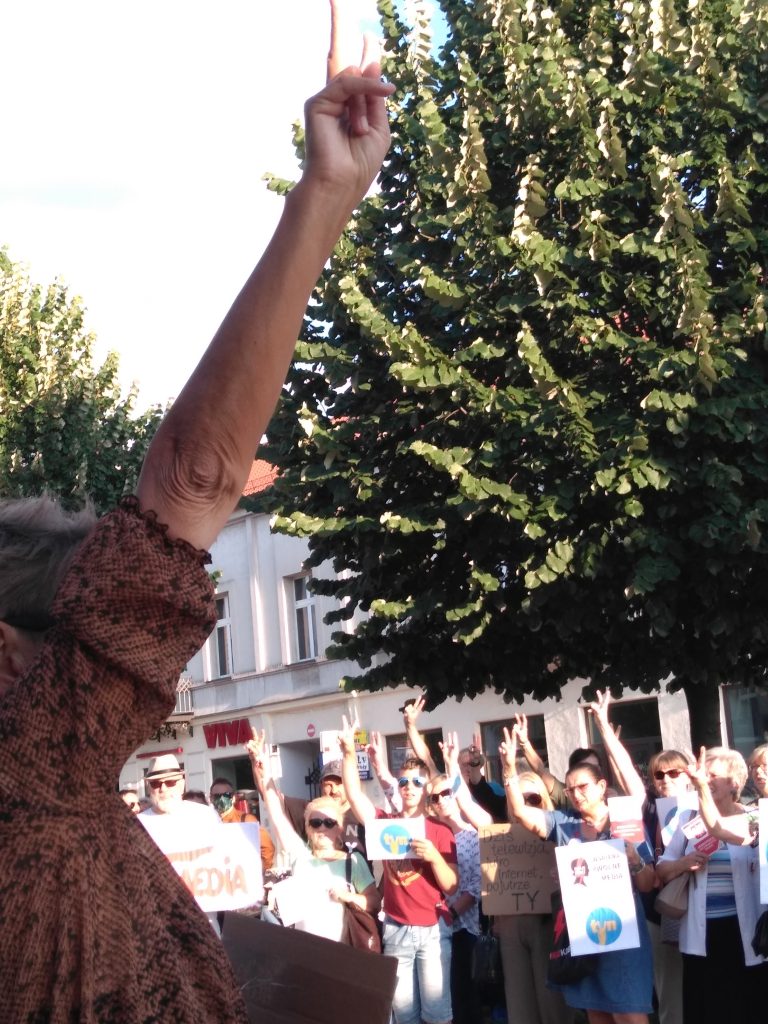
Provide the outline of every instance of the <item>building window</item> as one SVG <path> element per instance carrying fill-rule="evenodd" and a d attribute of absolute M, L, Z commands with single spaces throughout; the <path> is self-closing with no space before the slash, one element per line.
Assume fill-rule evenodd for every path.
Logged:
<path fill-rule="evenodd" d="M 729 745 L 746 757 L 754 747 L 768 742 L 768 696 L 758 691 L 743 687 L 729 685 L 724 688 L 725 708 Z"/>
<path fill-rule="evenodd" d="M 413 751 L 408 741 L 406 733 L 386 737 L 388 765 L 390 772 L 395 778 L 399 777 L 404 761 L 409 757 L 414 756 Z M 443 738 L 442 729 L 424 730 L 421 734 L 439 771 L 444 771 L 444 763 L 442 753 L 439 745 Z"/>
<path fill-rule="evenodd" d="M 648 763 L 652 755 L 662 749 L 658 701 L 652 698 L 611 703 L 609 715 L 611 725 L 618 734 L 621 742 L 632 758 L 634 764 L 644 781 L 648 781 Z M 610 774 L 609 763 L 600 735 L 591 713 L 585 711 L 588 740 L 588 745 L 597 751 L 605 768 Z"/>
<path fill-rule="evenodd" d="M 503 738 L 503 730 L 505 726 L 510 729 L 514 721 L 512 715 L 511 718 L 480 724 L 482 748 L 486 756 L 486 778 L 490 781 L 500 782 L 502 775 L 498 750 Z M 543 714 L 527 715 L 528 736 L 532 745 L 543 761 L 547 763 L 547 750 Z M 518 747 L 518 753 L 522 759 L 522 754 Z"/>
<path fill-rule="evenodd" d="M 232 675 L 232 665 L 231 624 L 230 616 L 229 599 L 227 594 L 219 594 L 215 599 L 217 618 L 216 626 L 211 638 L 211 666 L 212 678 L 218 678 Z"/>
<path fill-rule="evenodd" d="M 317 657 L 318 650 L 316 620 L 314 597 L 308 587 L 309 576 L 301 576 L 291 580 L 295 621 L 295 650 L 296 660 L 301 661 L 310 660 Z"/>

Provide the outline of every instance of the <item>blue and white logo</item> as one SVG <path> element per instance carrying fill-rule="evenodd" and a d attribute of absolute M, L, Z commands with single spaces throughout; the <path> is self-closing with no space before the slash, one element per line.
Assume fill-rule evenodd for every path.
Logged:
<path fill-rule="evenodd" d="M 586 930 L 588 938 L 597 945 L 603 946 L 613 944 L 619 937 L 622 930 L 622 922 L 620 916 L 613 910 L 609 908 L 597 908 L 590 913 L 587 919 Z"/>

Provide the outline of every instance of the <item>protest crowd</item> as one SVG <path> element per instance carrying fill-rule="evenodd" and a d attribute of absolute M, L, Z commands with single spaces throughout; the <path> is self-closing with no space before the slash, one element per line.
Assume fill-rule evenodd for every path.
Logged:
<path fill-rule="evenodd" d="M 389 772 L 381 736 L 371 731 L 367 752 L 386 804 L 376 807 L 360 785 L 355 738 L 357 724 L 344 719 L 338 735 L 341 757 L 325 764 L 319 798 L 305 805 L 302 828 L 290 822 L 276 780 L 271 776 L 265 736 L 255 733 L 248 750 L 262 801 L 268 809 L 293 876 L 273 886 L 267 918 L 279 926 L 284 894 L 290 927 L 357 945 L 338 907 L 351 904 L 376 922 L 381 944 L 367 946 L 397 959 L 397 981 L 393 1009 L 394 1024 L 481 1024 L 487 1020 L 540 1024 L 581 1020 L 642 1024 L 654 1014 L 662 1024 L 724 1019 L 737 991 L 743 1021 L 763 1020 L 768 997 L 768 918 L 760 898 L 758 801 L 768 796 L 768 745 L 757 747 L 746 763 L 739 753 L 723 748 L 702 750 L 698 759 L 676 750 L 659 751 L 650 762 L 648 779 L 643 779 L 609 722 L 610 695 L 601 693 L 589 707 L 604 742 L 608 765 L 594 749 L 576 749 L 563 782 L 552 776 L 528 740 L 526 717 L 517 715 L 500 748 L 504 787 L 486 780 L 480 743 L 459 749 L 455 733 L 440 744 L 445 771 L 439 769 L 416 725 L 424 700 L 408 701 L 402 710 L 411 751 L 395 779 Z M 516 879 L 536 877 L 547 904 L 519 898 L 497 908 L 501 865 L 493 860 L 501 838 L 507 855 L 524 849 Z M 351 814 L 363 830 L 344 831 Z M 351 860 L 354 867 L 344 885 L 344 865 Z M 538 874 L 531 869 L 531 856 L 542 860 Z M 522 830 L 540 842 L 519 842 Z"/>
<path fill-rule="evenodd" d="M 0 502 L 0 849 L 0 1020 L 27 1022 L 246 1021 L 246 1012 L 225 948 L 231 910 L 259 914 L 266 927 L 300 931 L 396 960 L 393 1024 L 480 1024 L 491 1018 L 518 1024 L 564 1024 L 586 1014 L 590 1024 L 644 1024 L 654 1012 L 662 1024 L 726 1021 L 737 997 L 740 1022 L 764 1021 L 768 1003 L 768 919 L 762 894 L 768 887 L 758 841 L 768 833 L 768 746 L 757 747 L 747 762 L 734 750 L 659 751 L 644 780 L 609 722 L 610 697 L 600 693 L 590 707 L 610 764 L 593 749 L 574 750 L 564 780 L 553 777 L 530 744 L 524 715 L 509 724 L 499 751 L 503 786 L 487 780 L 479 741 L 460 749 L 456 733 L 445 736 L 438 766 L 418 730 L 422 698 L 402 708 L 412 754 L 393 777 L 380 735 L 372 731 L 367 752 L 385 800 L 376 806 L 360 782 L 354 720 L 341 722 L 337 754 L 323 766 L 320 796 L 305 804 L 281 793 L 270 762 L 268 737 L 257 731 L 247 746 L 259 800 L 216 777 L 207 793 L 184 793 L 185 775 L 173 754 L 161 754 L 148 765 L 148 796 L 113 789 L 121 764 L 173 707 L 177 676 L 216 622 L 205 553 L 235 505 L 282 384 L 310 291 L 340 232 L 377 173 L 389 142 L 385 103 L 391 92 L 374 59 L 336 75 L 307 106 L 306 166 L 271 243 L 152 442 L 135 495 L 97 522 L 90 510 L 70 515 L 49 498 Z M 227 847 L 226 868 L 196 866 L 179 837 L 203 829 Z M 248 857 L 271 882 L 268 895 L 251 887 Z M 26 798 L 31 769 L 36 775 L 34 815 Z M 510 892 L 500 881 L 517 866 L 518 888 Z M 212 900 L 206 921 L 192 900 Z"/>

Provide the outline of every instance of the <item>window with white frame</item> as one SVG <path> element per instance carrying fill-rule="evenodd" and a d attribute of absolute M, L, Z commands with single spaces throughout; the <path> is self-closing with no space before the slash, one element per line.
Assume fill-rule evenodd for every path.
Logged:
<path fill-rule="evenodd" d="M 213 679 L 231 675 L 233 670 L 231 632 L 231 625 L 229 599 L 228 594 L 217 594 L 215 599 L 217 618 L 216 626 L 211 637 L 210 645 L 211 675 Z"/>
<path fill-rule="evenodd" d="M 297 661 L 311 660 L 317 657 L 318 650 L 315 603 L 313 595 L 308 587 L 309 575 L 304 575 L 299 577 L 291 578 L 288 582 L 292 598 L 294 622 L 294 656 Z"/>

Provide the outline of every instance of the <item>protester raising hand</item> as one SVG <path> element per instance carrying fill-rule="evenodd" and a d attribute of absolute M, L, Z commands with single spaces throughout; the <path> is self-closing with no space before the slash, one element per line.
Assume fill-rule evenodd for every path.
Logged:
<path fill-rule="evenodd" d="M 44 841 L 29 831 L 23 803 L 2 810 L 10 815 L 2 840 L 5 863 L 14 865 L 12 885 L 0 886 L 0 981 L 3 1020 L 109 1020 L 111 1024 L 132 1024 L 137 1020 L 215 1020 L 221 1024 L 245 1021 L 245 1008 L 224 950 L 147 834 L 128 814 L 118 795 L 104 801 L 105 779 L 116 779 L 131 752 L 161 725 L 174 701 L 179 673 L 204 643 L 217 616 L 204 555 L 236 507 L 285 378 L 310 295 L 346 223 L 375 178 L 390 143 L 385 103 L 393 88 L 381 81 L 378 60 L 367 44 L 362 63 L 349 65 L 306 104 L 306 159 L 301 179 L 289 193 L 274 235 L 191 376 L 163 420 L 146 454 L 135 496 L 96 522 L 89 510 L 69 515 L 50 497 L 0 503 L 4 526 L 14 538 L 11 565 L 25 568 L 12 594 L 34 595 L 31 622 L 26 604 L 0 600 L 0 639 L 6 654 L 0 674 L 0 734 L 4 778 L 23 774 L 36 739 L 41 778 L 59 777 L 61 764 L 87 807 L 99 807 L 99 826 L 84 840 L 82 827 L 59 828 L 50 810 L 61 799 L 52 789 L 43 793 Z M 336 842 L 341 824 L 332 807 L 315 832 L 318 850 L 333 853 L 344 881 L 345 855 Z M 259 733 L 248 753 L 277 815 L 280 807 Z M 273 90 L 298 71 L 286 57 L 273 78 Z M 92 753 L 95 734 L 110 735 L 95 772 Z M 196 280 L 177 301 L 194 302 Z M 188 340 L 180 336 L 167 342 L 182 353 Z M 229 236 L 241 226 L 237 217 L 223 228 Z M 338 48 L 332 44 L 330 66 L 336 68 Z M 254 109 L 269 102 L 269 96 L 256 96 Z M 0 578 L 8 577 L 6 552 Z"/>
<path fill-rule="evenodd" d="M 174 537 L 181 537 L 200 549 L 209 546 L 225 523 L 241 493 L 260 440 L 274 408 L 299 333 L 308 296 L 347 221 L 373 181 L 390 143 L 385 101 L 394 89 L 381 81 L 378 61 L 372 60 L 364 66 L 350 65 L 305 104 L 306 162 L 301 179 L 287 197 L 283 214 L 266 252 L 235 301 L 200 363 L 163 421 L 147 455 L 137 490 L 141 507 L 152 509 Z"/>
<path fill-rule="evenodd" d="M 458 735 L 455 731 L 445 733 L 445 739 L 439 744 L 445 765 L 445 776 L 452 782 L 452 790 L 459 809 L 466 820 L 476 829 L 493 823 L 493 816 L 477 802 L 473 798 L 461 773 L 459 765 L 459 750 Z"/>
<path fill-rule="evenodd" d="M 685 767 L 685 772 L 691 781 L 698 794 L 700 814 L 709 832 L 716 838 L 725 843 L 740 845 L 751 845 L 755 839 L 757 819 L 754 808 L 746 809 L 733 797 L 723 799 L 719 793 L 717 803 L 710 784 L 712 778 L 719 780 L 720 776 L 713 776 L 708 763 L 707 749 L 701 746 L 698 761 L 692 761 Z M 715 785 L 720 785 L 718 780 Z"/>

